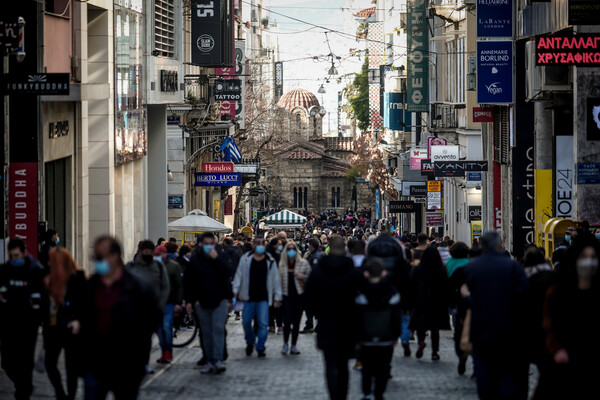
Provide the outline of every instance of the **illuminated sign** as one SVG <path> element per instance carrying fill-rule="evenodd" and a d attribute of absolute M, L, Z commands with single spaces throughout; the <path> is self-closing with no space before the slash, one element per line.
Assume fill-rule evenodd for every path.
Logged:
<path fill-rule="evenodd" d="M 571 65 L 575 65 L 580 67 L 593 66 L 600 66 L 600 34 L 580 34 L 576 35 L 568 34 L 566 35 L 545 35 L 536 37 L 536 65 L 540 66 Z"/>

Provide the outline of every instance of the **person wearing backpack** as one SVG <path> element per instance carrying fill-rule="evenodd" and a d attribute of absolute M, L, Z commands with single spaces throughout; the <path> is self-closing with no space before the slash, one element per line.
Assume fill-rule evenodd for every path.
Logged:
<path fill-rule="evenodd" d="M 371 399 L 373 378 L 375 380 L 374 395 L 374 400 L 382 400 L 390 374 L 394 346 L 402 332 L 402 309 L 400 305 L 400 295 L 388 277 L 388 271 L 385 267 L 384 261 L 380 258 L 372 257 L 365 260 L 363 274 L 368 281 L 361 290 L 355 301 L 359 312 L 360 352 L 360 357 L 362 364 L 362 385 L 364 400 Z"/>

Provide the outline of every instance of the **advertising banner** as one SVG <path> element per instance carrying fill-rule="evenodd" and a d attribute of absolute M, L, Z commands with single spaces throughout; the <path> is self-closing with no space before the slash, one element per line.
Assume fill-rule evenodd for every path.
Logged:
<path fill-rule="evenodd" d="M 417 204 L 412 201 L 390 201 L 389 204 L 389 212 L 392 213 L 415 213 L 417 210 Z"/>
<path fill-rule="evenodd" d="M 403 116 L 404 112 L 403 108 L 403 104 L 402 93 L 394 92 L 385 92 L 384 95 L 384 127 L 388 129 L 395 130 L 404 130 L 404 128 L 400 122 L 405 122 Z"/>
<path fill-rule="evenodd" d="M 241 173 L 195 173 L 195 186 L 241 186 Z"/>
<path fill-rule="evenodd" d="M 8 187 L 9 215 L 8 219 L 9 227 L 9 237 L 18 237 L 24 240 L 30 255 L 37 258 L 38 201 L 38 177 L 37 170 L 38 166 L 37 162 L 30 162 L 26 163 L 11 163 L 9 168 Z"/>
<path fill-rule="evenodd" d="M 477 37 L 513 37 L 513 0 L 477 0 Z"/>
<path fill-rule="evenodd" d="M 544 35 L 536 37 L 536 65 L 541 66 L 556 66 L 560 65 L 564 66 L 573 65 L 580 67 L 592 67 L 600 65 L 600 33 L 594 33 L 592 34 L 580 34 L 576 35 L 570 34 L 564 34 Z"/>
<path fill-rule="evenodd" d="M 543 246 L 543 231 L 544 225 L 548 219 L 552 218 L 553 214 L 552 203 L 552 170 L 534 170 L 535 188 L 535 210 L 536 242 L 538 246 Z"/>
<path fill-rule="evenodd" d="M 429 156 L 432 162 L 445 161 L 460 161 L 459 152 L 459 145 L 447 145 L 445 146 L 432 146 Z"/>
<path fill-rule="evenodd" d="M 481 104 L 505 104 L 513 102 L 513 41 L 477 41 L 477 102 Z"/>
<path fill-rule="evenodd" d="M 426 226 L 431 227 L 442 227 L 443 225 L 443 213 L 438 211 L 435 211 L 431 212 L 426 212 Z"/>
<path fill-rule="evenodd" d="M 192 48 L 192 64 L 205 67 L 220 67 L 226 65 L 231 66 L 233 55 L 233 13 L 231 0 L 223 0 L 219 1 L 211 0 L 191 0 Z"/>
<path fill-rule="evenodd" d="M 482 221 L 473 221 L 470 223 L 471 231 L 471 242 L 472 244 L 475 239 L 480 240 L 478 239 L 482 236 L 483 230 L 483 226 Z"/>
<path fill-rule="evenodd" d="M 597 0 L 568 0 L 568 21 L 569 25 L 597 25 L 600 18 L 600 2 Z"/>
<path fill-rule="evenodd" d="M 555 217 L 572 219 L 574 216 L 574 196 L 573 187 L 575 178 L 573 150 L 573 136 L 556 136 L 556 141 L 555 158 L 556 162 L 555 169 L 555 199 L 554 203 L 555 207 Z"/>
<path fill-rule="evenodd" d="M 421 170 L 421 162 L 422 160 L 427 158 L 427 154 L 425 150 L 421 149 L 411 149 L 410 152 L 410 169 L 413 170 Z"/>
<path fill-rule="evenodd" d="M 245 121 L 245 100 L 246 76 L 245 78 L 246 70 L 245 45 L 245 40 L 237 39 L 235 42 L 235 75 L 240 77 L 241 85 L 241 99 L 235 102 L 235 116 L 241 130 L 246 128 Z"/>
<path fill-rule="evenodd" d="M 406 109 L 410 112 L 428 112 L 428 107 L 429 103 L 428 96 L 429 47 L 427 17 L 428 1 L 424 0 L 407 0 L 408 17 L 407 26 L 407 56 L 408 60 L 407 77 L 407 94 Z"/>

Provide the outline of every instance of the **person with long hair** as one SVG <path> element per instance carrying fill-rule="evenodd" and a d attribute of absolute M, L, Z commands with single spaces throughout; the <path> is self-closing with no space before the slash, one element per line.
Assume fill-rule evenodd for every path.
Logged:
<path fill-rule="evenodd" d="M 279 265 L 279 269 L 283 298 L 283 325 L 284 342 L 281 353 L 286 354 L 289 350 L 292 355 L 298 355 L 300 353 L 296 346 L 299 334 L 301 317 L 303 312 L 303 305 L 302 298 L 305 284 L 311 271 L 311 268 L 307 260 L 303 259 L 297 247 L 296 243 L 288 240 L 285 250 L 281 253 Z M 289 344 L 290 332 L 292 337 L 290 350 Z"/>
<path fill-rule="evenodd" d="M 47 290 L 49 303 L 48 312 L 43 321 L 44 327 L 43 331 L 45 355 L 45 366 L 50 381 L 54 388 L 57 399 L 74 399 L 77 388 L 77 380 L 79 372 L 77 349 L 78 342 L 77 337 L 79 333 L 84 291 L 86 283 L 84 273 L 77 265 L 69 252 L 63 248 L 55 247 L 49 251 L 49 274 L 45 277 L 44 282 Z M 67 390 L 65 391 L 62 383 L 61 376 L 57 366 L 59 355 L 64 348 L 65 365 L 67 378 Z"/>

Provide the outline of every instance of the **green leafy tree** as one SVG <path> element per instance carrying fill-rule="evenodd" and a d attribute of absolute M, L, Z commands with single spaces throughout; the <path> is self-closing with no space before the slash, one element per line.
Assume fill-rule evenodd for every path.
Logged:
<path fill-rule="evenodd" d="M 356 74 L 355 78 L 352 84 L 354 90 L 348 90 L 347 93 L 348 99 L 354 116 L 358 122 L 359 129 L 363 132 L 367 131 L 370 125 L 369 96 L 369 89 L 368 78 L 369 62 L 368 57 L 366 57 L 361 69 L 360 73 Z"/>

